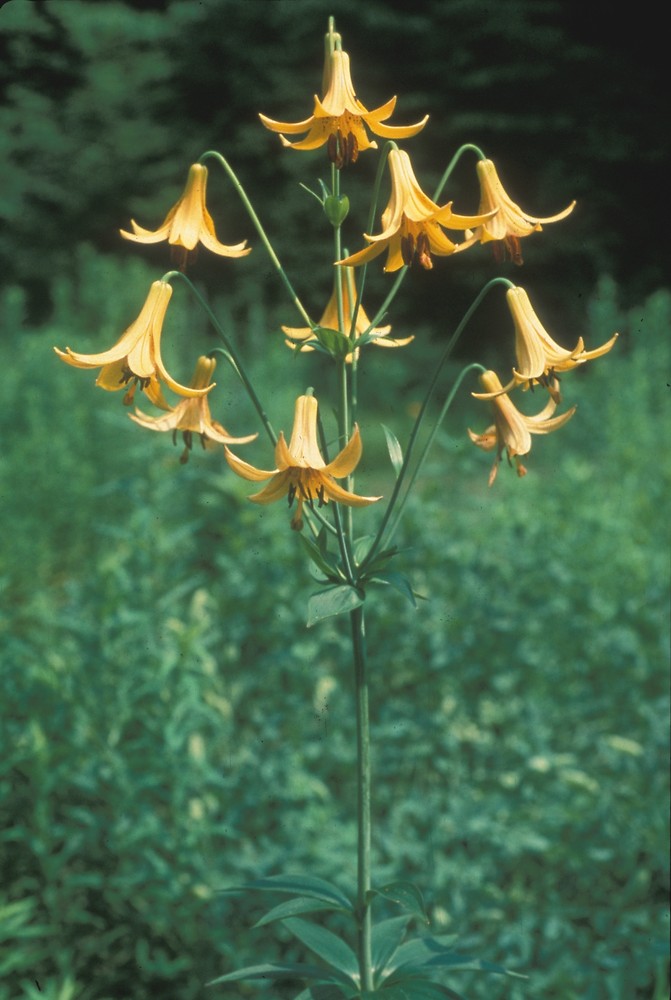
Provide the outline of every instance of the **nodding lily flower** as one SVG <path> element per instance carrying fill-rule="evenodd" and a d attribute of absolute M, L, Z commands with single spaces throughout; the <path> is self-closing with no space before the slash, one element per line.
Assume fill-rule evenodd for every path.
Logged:
<path fill-rule="evenodd" d="M 390 151 L 388 158 L 391 177 L 391 197 L 381 217 L 382 232 L 375 236 L 363 234 L 370 246 L 337 263 L 341 265 L 360 266 L 388 250 L 387 261 L 384 270 L 389 273 L 418 262 L 425 270 L 433 267 L 431 255 L 445 256 L 463 250 L 477 242 L 478 238 L 470 232 L 470 228 L 483 224 L 497 209 L 474 216 L 455 215 L 452 211 L 451 202 L 439 208 L 421 189 L 414 174 L 409 156 L 405 151 L 395 149 Z M 469 231 L 466 240 L 457 245 L 443 233 L 442 228 Z"/>
<path fill-rule="evenodd" d="M 163 323 L 172 292 L 172 285 L 163 281 L 154 281 L 144 305 L 137 319 L 130 325 L 116 344 L 107 351 L 90 355 L 74 352 L 67 346 L 65 351 L 54 348 L 60 358 L 74 367 L 85 369 L 101 368 L 95 384 L 106 390 L 115 392 L 127 386 L 124 403 L 131 404 L 138 384 L 155 405 L 167 410 L 169 406 L 163 396 L 160 383 L 164 383 L 179 395 L 187 397 L 203 396 L 213 387 L 193 388 L 184 386 L 174 380 L 167 371 L 161 357 L 160 343 Z"/>
<path fill-rule="evenodd" d="M 316 500 L 320 507 L 330 500 L 356 507 L 367 506 L 381 497 L 364 497 L 351 493 L 334 481 L 350 475 L 358 463 L 362 452 L 360 433 L 356 425 L 348 443 L 330 463 L 326 464 L 322 458 L 317 439 L 317 400 L 312 395 L 302 395 L 296 401 L 292 435 L 288 446 L 281 432 L 275 450 L 276 469 L 269 471 L 259 469 L 239 459 L 225 447 L 226 458 L 232 470 L 244 479 L 259 482 L 270 479 L 268 485 L 260 492 L 248 498 L 255 503 L 268 504 L 287 496 L 290 507 L 296 499 L 297 505 L 290 524 L 294 530 L 301 530 L 303 524 L 302 509 L 305 502 L 312 508 Z"/>
<path fill-rule="evenodd" d="M 142 228 L 132 219 L 133 234 L 120 229 L 121 236 L 136 243 L 157 243 L 166 240 L 173 248 L 181 248 L 181 255 L 178 251 L 180 263 L 184 265 L 188 253 L 196 248 L 199 242 L 213 253 L 228 257 L 241 257 L 251 253 L 251 248 L 246 246 L 246 240 L 231 246 L 224 245 L 217 239 L 213 221 L 206 207 L 205 200 L 208 171 L 204 165 L 196 163 L 190 167 L 187 181 L 183 194 L 177 203 L 171 208 L 161 226 L 154 232 Z"/>
<path fill-rule="evenodd" d="M 513 380 L 499 391 L 504 394 L 519 385 L 524 389 L 533 388 L 534 383 L 546 386 L 557 403 L 561 400 L 557 385 L 557 376 L 606 353 L 612 349 L 618 337 L 617 333 L 601 347 L 586 352 L 581 336 L 573 350 L 564 349 L 555 342 L 544 328 L 532 307 L 526 292 L 521 286 L 507 290 L 506 297 L 515 328 L 517 367 L 513 369 Z M 474 394 L 478 398 L 492 398 L 490 393 Z"/>
<path fill-rule="evenodd" d="M 485 389 L 494 411 L 494 423 L 481 434 L 476 434 L 469 429 L 468 433 L 474 444 L 487 451 L 496 449 L 496 459 L 489 477 L 489 485 L 493 485 L 504 449 L 511 465 L 514 458 L 519 476 L 524 476 L 527 470 L 521 463 L 519 457 L 527 454 L 531 450 L 533 434 L 547 434 L 559 428 L 571 418 L 575 411 L 575 406 L 558 417 L 552 417 L 557 404 L 551 397 L 542 411 L 534 416 L 526 416 L 519 411 L 504 392 L 498 377 L 493 371 L 488 371 L 480 375 L 480 381 Z"/>
<path fill-rule="evenodd" d="M 370 111 L 357 99 L 351 77 L 349 57 L 345 51 L 335 50 L 326 54 L 324 74 L 324 95 L 321 100 L 314 95 L 314 110 L 311 117 L 298 123 L 277 122 L 261 114 L 259 118 L 265 127 L 280 134 L 280 138 L 284 146 L 297 150 L 313 150 L 327 144 L 328 158 L 339 169 L 356 162 L 359 152 L 371 148 L 377 148 L 377 143 L 369 139 L 365 126 L 376 135 L 386 139 L 404 139 L 415 135 L 425 126 L 428 115 L 412 126 L 398 127 L 382 124 L 394 112 L 396 96 L 377 109 Z M 287 140 L 284 134 L 296 135 L 307 132 L 304 138 L 294 142 Z"/>
<path fill-rule="evenodd" d="M 342 287 L 344 332 L 348 335 L 351 328 L 353 311 L 356 301 L 356 289 L 354 279 L 354 272 L 352 268 L 346 268 Z M 312 343 L 318 339 L 311 328 L 294 328 L 282 325 L 282 330 L 289 339 L 285 343 L 294 350 L 305 352 L 314 350 Z M 413 336 L 400 339 L 387 337 L 392 327 L 388 325 L 383 327 L 377 327 L 370 331 L 371 342 L 381 347 L 394 348 L 405 346 L 413 340 Z M 337 291 L 335 287 L 319 323 L 321 327 L 338 330 L 339 326 L 337 302 Z M 364 310 L 360 305 L 357 315 L 354 334 L 355 338 L 360 337 L 370 326 L 370 321 Z M 358 349 L 345 357 L 346 363 L 352 363 L 354 353 L 358 354 Z"/>
<path fill-rule="evenodd" d="M 505 190 L 500 180 L 494 163 L 490 159 L 478 160 L 476 169 L 480 185 L 481 198 L 479 210 L 482 214 L 498 208 L 496 213 L 476 230 L 476 235 L 482 243 L 493 242 L 495 256 L 498 261 L 505 259 L 506 253 L 514 263 L 519 265 L 523 263 L 520 246 L 520 239 L 531 234 L 542 230 L 542 225 L 558 221 L 568 216 L 577 202 L 573 201 L 567 208 L 553 216 L 545 218 L 535 218 L 524 212 L 510 197 Z"/>
<path fill-rule="evenodd" d="M 223 445 L 248 443 L 258 437 L 256 433 L 241 437 L 234 437 L 219 423 L 211 418 L 208 395 L 191 398 L 184 398 L 166 413 L 157 417 L 150 416 L 137 409 L 129 417 L 139 425 L 150 430 L 166 432 L 172 432 L 174 444 L 177 439 L 177 433 L 181 432 L 185 447 L 180 459 L 181 464 L 187 463 L 194 437 L 198 437 L 204 449 L 217 444 Z M 202 355 L 198 360 L 190 386 L 194 389 L 209 389 L 216 364 L 216 360 Z"/>

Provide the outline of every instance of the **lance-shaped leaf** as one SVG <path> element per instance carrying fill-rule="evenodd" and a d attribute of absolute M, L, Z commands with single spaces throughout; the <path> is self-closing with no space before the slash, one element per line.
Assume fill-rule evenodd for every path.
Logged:
<path fill-rule="evenodd" d="M 399 475 L 403 464 L 403 455 L 401 446 L 398 440 L 391 430 L 386 425 L 382 424 L 382 428 L 384 432 L 390 459 L 397 476 Z"/>
<path fill-rule="evenodd" d="M 409 972 L 418 969 L 445 969 L 475 971 L 504 975 L 525 979 L 524 975 L 514 972 L 497 963 L 462 955 L 454 951 L 452 947 L 456 939 L 456 935 L 444 935 L 446 936 L 416 938 L 401 945 L 392 958 L 389 964 L 389 969 L 402 969 Z"/>
<path fill-rule="evenodd" d="M 367 578 L 370 582 L 379 584 L 385 586 L 390 586 L 403 596 L 415 607 L 417 606 L 416 597 L 422 598 L 422 595 L 416 594 L 407 576 L 397 571 L 388 571 L 382 570 Z"/>
<path fill-rule="evenodd" d="M 328 902 L 314 898 L 302 897 L 296 897 L 275 906 L 256 922 L 255 927 L 263 926 L 273 922 L 306 913 L 334 910 L 346 911 L 342 905 Z"/>
<path fill-rule="evenodd" d="M 373 970 L 376 974 L 382 972 L 390 959 L 402 942 L 408 923 L 411 918 L 409 914 L 385 920 L 373 926 L 372 931 L 371 950 Z"/>
<path fill-rule="evenodd" d="M 343 998 L 351 998 L 359 994 L 352 994 L 351 990 L 344 991 L 343 988 L 334 984 L 326 983 L 312 985 L 298 995 L 294 1000 L 343 1000 Z"/>
<path fill-rule="evenodd" d="M 378 895 L 396 903 L 408 912 L 421 919 L 424 923 L 428 924 L 429 920 L 421 893 L 417 886 L 408 881 L 400 880 L 369 890 L 366 895 L 368 902 Z"/>
<path fill-rule="evenodd" d="M 302 534 L 299 537 L 310 558 L 314 564 L 324 575 L 328 579 L 339 578 L 343 579 L 342 573 L 339 568 L 335 557 L 318 545 L 311 539 Z"/>
<path fill-rule="evenodd" d="M 359 976 L 359 963 L 356 955 L 349 945 L 330 931 L 300 918 L 295 917 L 283 920 L 284 925 L 309 949 L 329 964 L 331 968 L 345 974 L 356 986 Z"/>
<path fill-rule="evenodd" d="M 272 875 L 253 880 L 236 887 L 232 887 L 222 891 L 226 893 L 238 893 L 249 890 L 266 891 L 294 894 L 331 903 L 349 912 L 353 912 L 353 905 L 346 895 L 330 882 L 315 876 L 285 874 Z"/>
<path fill-rule="evenodd" d="M 226 974 L 205 984 L 208 986 L 254 979 L 265 980 L 283 979 L 289 977 L 310 980 L 310 979 L 323 981 L 329 976 L 329 972 L 322 967 L 301 963 L 266 963 L 242 968 Z M 340 973 L 336 970 L 332 970 L 330 975 L 349 988 L 352 984 L 350 978 Z"/>
<path fill-rule="evenodd" d="M 399 980 L 388 986 L 384 986 L 378 991 L 360 993 L 360 1000 L 465 1000 L 462 996 L 446 986 L 426 980 L 418 979 L 413 977 Z"/>
<path fill-rule="evenodd" d="M 350 612 L 364 603 L 364 597 L 355 587 L 348 585 L 336 585 L 311 595 L 308 601 L 307 627 L 311 627 L 326 618 Z"/>

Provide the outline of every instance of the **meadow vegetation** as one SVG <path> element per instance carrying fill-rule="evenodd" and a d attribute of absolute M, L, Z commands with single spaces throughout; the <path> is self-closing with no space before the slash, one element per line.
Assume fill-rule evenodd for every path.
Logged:
<path fill-rule="evenodd" d="M 0 734 L 0 1000 L 191 1000 L 228 991 L 202 984 L 231 968 L 262 959 L 302 957 L 299 945 L 277 926 L 250 931 L 261 911 L 220 890 L 260 875 L 306 868 L 349 889 L 355 880 L 354 728 L 347 631 L 341 618 L 305 629 L 305 602 L 315 586 L 284 509 L 253 507 L 220 453 L 198 453 L 183 467 L 167 436 L 147 434 L 128 421 L 119 398 L 95 389 L 91 373 L 72 373 L 53 356 L 52 345 L 90 350 L 115 338 L 134 315 L 153 275 L 136 257 L 122 263 L 83 247 L 73 277 L 54 283 L 55 310 L 47 327 L 27 327 L 21 289 L 5 288 L 1 304 L 3 390 L 0 492 L 3 501 L 0 630 L 3 700 Z M 468 442 L 466 428 L 484 429 L 487 414 L 464 390 L 439 437 L 399 535 L 400 565 L 423 596 L 416 609 L 387 587 L 371 594 L 369 615 L 375 784 L 374 877 L 410 879 L 423 888 L 434 932 L 456 932 L 467 948 L 531 976 L 527 983 L 461 973 L 446 982 L 471 1000 L 665 1000 L 668 922 L 668 447 L 671 293 L 661 289 L 634 308 L 620 309 L 615 282 L 603 277 L 584 312 L 587 347 L 622 332 L 609 357 L 566 380 L 566 399 L 580 408 L 566 429 L 534 443 L 525 480 L 503 466 L 493 488 L 486 487 L 490 460 Z M 357 482 L 365 493 L 387 490 L 392 476 L 379 423 L 389 424 L 402 442 L 411 425 L 410 407 L 425 370 L 430 346 L 420 338 L 401 352 L 376 352 L 360 394 L 365 453 Z M 282 333 L 252 303 L 233 333 L 248 359 L 276 426 L 289 429 L 294 391 L 276 376 Z M 252 429 L 252 409 L 223 370 L 217 415 L 233 434 Z M 207 349 L 209 336 L 201 318 L 177 294 L 173 321 Z M 292 382 L 316 378 L 305 357 L 297 359 Z M 271 995 L 255 987 L 235 984 L 235 996 Z M 295 996 L 296 984 L 278 984 L 271 998 Z"/>

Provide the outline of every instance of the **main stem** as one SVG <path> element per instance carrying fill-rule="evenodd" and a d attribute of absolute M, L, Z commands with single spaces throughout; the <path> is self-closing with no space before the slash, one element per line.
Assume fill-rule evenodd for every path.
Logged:
<path fill-rule="evenodd" d="M 367 895 L 371 887 L 371 775 L 369 709 L 364 613 L 362 605 L 350 613 L 355 673 L 355 689 L 357 732 L 357 808 L 358 828 L 357 851 L 357 888 L 358 952 L 361 981 L 361 988 L 368 991 L 373 989 L 371 949 L 371 912 Z"/>

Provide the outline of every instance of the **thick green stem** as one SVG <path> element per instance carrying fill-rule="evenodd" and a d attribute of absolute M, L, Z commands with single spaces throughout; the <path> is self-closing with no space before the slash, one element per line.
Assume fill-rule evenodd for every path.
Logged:
<path fill-rule="evenodd" d="M 358 952 L 362 989 L 370 991 L 373 987 L 371 947 L 371 916 L 370 905 L 367 897 L 371 887 L 371 774 L 369 708 L 364 614 L 362 606 L 350 613 L 354 662 L 357 733 L 357 807 L 358 827 L 357 850 L 357 902 L 358 928 Z"/>

